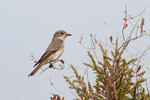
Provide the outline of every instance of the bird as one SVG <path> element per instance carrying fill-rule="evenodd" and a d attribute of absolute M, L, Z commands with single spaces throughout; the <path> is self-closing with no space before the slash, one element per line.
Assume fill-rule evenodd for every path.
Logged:
<path fill-rule="evenodd" d="M 47 64 L 55 61 L 58 60 L 58 59 L 62 54 L 64 51 L 65 38 L 69 36 L 72 36 L 72 34 L 68 34 L 67 32 L 63 30 L 60 30 L 55 32 L 51 42 L 44 53 L 43 54 L 37 62 L 33 67 L 37 67 L 27 76 L 30 77 L 28 76 L 33 76 L 41 67 Z"/>

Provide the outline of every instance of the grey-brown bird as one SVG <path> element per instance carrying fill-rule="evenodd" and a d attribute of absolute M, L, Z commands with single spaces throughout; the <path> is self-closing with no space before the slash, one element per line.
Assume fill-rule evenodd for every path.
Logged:
<path fill-rule="evenodd" d="M 71 36 L 71 34 L 69 34 L 63 30 L 60 30 L 56 32 L 55 33 L 51 42 L 48 47 L 44 53 L 38 61 L 34 66 L 34 67 L 37 66 L 28 76 L 29 78 L 29 76 L 33 76 L 43 65 L 56 61 L 62 54 L 64 51 L 64 43 L 65 39 L 67 36 Z"/>

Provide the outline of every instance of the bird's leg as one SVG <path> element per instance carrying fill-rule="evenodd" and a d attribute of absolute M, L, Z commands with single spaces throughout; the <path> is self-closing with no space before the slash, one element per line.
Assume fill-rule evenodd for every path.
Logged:
<path fill-rule="evenodd" d="M 51 63 L 50 62 L 49 68 L 53 68 L 53 64 Z"/>
<path fill-rule="evenodd" d="M 59 65 L 61 68 L 60 69 L 53 66 L 53 67 L 51 68 L 60 70 L 64 69 L 64 60 L 60 59 L 55 60 L 52 64 L 53 64 L 60 61 L 63 65 L 59 64 Z"/>

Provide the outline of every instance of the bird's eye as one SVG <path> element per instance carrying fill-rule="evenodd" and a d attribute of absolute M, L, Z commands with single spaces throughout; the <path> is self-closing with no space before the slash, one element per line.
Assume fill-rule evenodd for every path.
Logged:
<path fill-rule="evenodd" d="M 65 34 L 63 33 L 62 31 L 61 35 Z"/>

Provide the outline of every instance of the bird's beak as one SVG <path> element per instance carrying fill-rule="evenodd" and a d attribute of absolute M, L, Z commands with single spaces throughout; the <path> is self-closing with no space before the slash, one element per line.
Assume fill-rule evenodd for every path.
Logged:
<path fill-rule="evenodd" d="M 66 36 L 72 36 L 72 34 L 66 34 Z"/>

